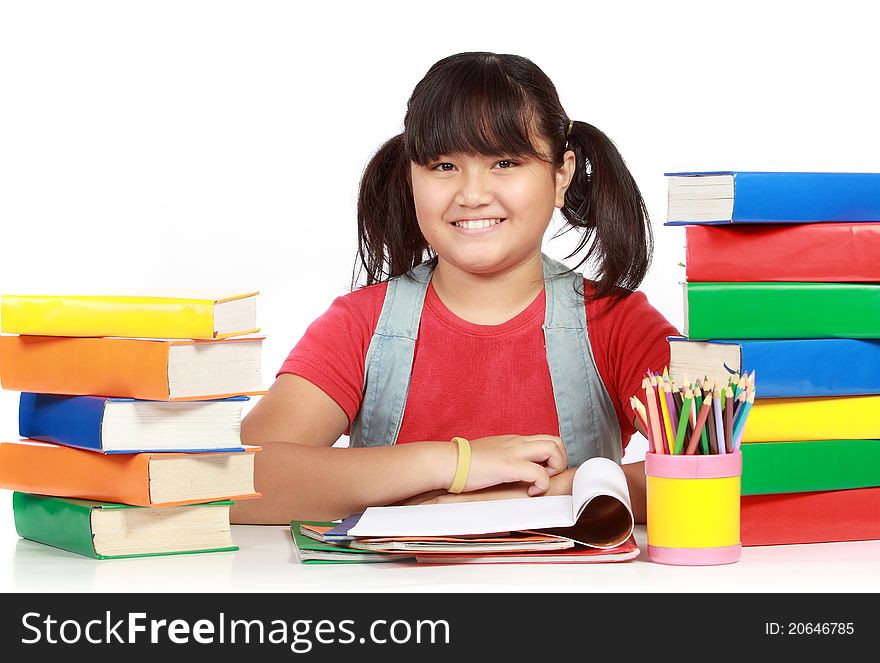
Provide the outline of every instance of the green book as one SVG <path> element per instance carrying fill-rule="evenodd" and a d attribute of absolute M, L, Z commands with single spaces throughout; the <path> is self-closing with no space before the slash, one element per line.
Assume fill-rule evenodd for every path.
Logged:
<path fill-rule="evenodd" d="M 187 506 L 154 508 L 58 497 L 51 497 L 15 492 L 13 496 L 14 523 L 20 537 L 97 559 L 132 557 L 238 550 L 231 537 L 229 514 L 233 501 L 222 501 Z"/>
<path fill-rule="evenodd" d="M 780 494 L 876 487 L 880 487 L 880 439 L 862 440 L 830 440 L 783 442 L 769 442 L 742 444 L 742 472 L 741 487 L 742 495 Z"/>
<path fill-rule="evenodd" d="M 685 284 L 685 315 L 686 335 L 691 339 L 769 339 L 802 338 L 842 338 L 857 339 L 880 338 L 880 284 L 871 283 L 719 282 L 694 282 Z"/>
<path fill-rule="evenodd" d="M 347 563 L 367 563 L 412 561 L 415 557 L 399 554 L 391 554 L 374 551 L 354 549 L 347 546 L 319 541 L 302 533 L 300 525 L 310 525 L 322 527 L 332 527 L 339 523 L 323 521 L 299 521 L 293 520 L 290 525 L 292 537 L 300 562 L 308 564 Z"/>

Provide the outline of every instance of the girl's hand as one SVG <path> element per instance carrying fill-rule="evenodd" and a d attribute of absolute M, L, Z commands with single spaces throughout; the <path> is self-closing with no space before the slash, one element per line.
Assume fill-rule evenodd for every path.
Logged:
<path fill-rule="evenodd" d="M 550 478 L 564 471 L 568 463 L 566 450 L 560 437 L 545 435 L 522 436 L 514 435 L 500 435 L 470 440 L 472 453 L 469 473 L 463 492 L 470 492 L 506 483 L 523 482 L 528 484 L 527 496 L 535 496 L 543 494 L 550 488 Z M 450 475 L 450 483 L 455 469 L 453 466 Z"/>
<path fill-rule="evenodd" d="M 429 491 L 412 497 L 399 503 L 399 505 L 412 505 L 439 504 L 463 502 L 529 498 L 527 491 L 531 484 L 518 482 L 498 485 L 479 490 L 457 494 L 450 493 L 444 490 Z M 545 495 L 571 495 L 572 484 L 576 468 L 571 468 L 552 477 L 550 488 Z"/>
<path fill-rule="evenodd" d="M 432 491 L 420 494 L 398 503 L 402 506 L 453 503 L 509 499 L 528 498 L 527 489 L 531 484 L 516 483 L 492 487 L 474 491 L 457 494 L 442 490 Z"/>

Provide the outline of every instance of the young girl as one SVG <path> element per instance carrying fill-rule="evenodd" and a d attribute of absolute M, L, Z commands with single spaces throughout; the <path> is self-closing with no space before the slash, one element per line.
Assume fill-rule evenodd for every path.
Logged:
<path fill-rule="evenodd" d="M 619 460 L 635 428 L 628 398 L 637 392 L 646 369 L 661 370 L 670 360 L 666 336 L 678 333 L 635 289 L 648 269 L 652 247 L 650 226 L 640 192 L 613 143 L 593 125 L 571 119 L 561 106 L 554 84 L 528 58 L 488 53 L 460 53 L 437 62 L 412 92 L 402 132 L 384 144 L 369 163 L 362 178 L 358 206 L 359 254 L 367 285 L 339 298 L 311 325 L 282 366 L 270 390 L 242 422 L 242 441 L 264 447 L 256 459 L 256 482 L 263 499 L 236 504 L 235 522 L 286 523 L 293 519 L 336 519 L 375 505 L 571 493 L 572 474 L 581 462 L 597 454 Z M 593 281 L 542 255 L 541 247 L 554 207 L 583 235 L 575 255 L 587 249 L 576 268 L 593 259 L 598 279 Z M 643 463 L 624 465 L 637 521 L 645 521 Z M 343 433 L 351 436 L 350 448 L 332 447 Z"/>

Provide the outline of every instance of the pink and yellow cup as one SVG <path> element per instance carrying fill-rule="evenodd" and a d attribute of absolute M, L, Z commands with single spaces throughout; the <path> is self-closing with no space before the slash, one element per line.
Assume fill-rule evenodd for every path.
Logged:
<path fill-rule="evenodd" d="M 671 455 L 648 453 L 645 460 L 647 499 L 647 532 L 649 561 L 674 565 L 717 565 L 738 562 L 741 554 L 740 527 L 740 495 L 742 456 L 739 450 L 733 453 L 720 455 Z"/>

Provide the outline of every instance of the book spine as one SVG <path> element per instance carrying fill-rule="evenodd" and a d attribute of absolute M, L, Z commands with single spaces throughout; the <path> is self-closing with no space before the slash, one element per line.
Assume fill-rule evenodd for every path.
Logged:
<path fill-rule="evenodd" d="M 63 396 L 25 392 L 21 394 L 19 412 L 19 434 L 23 437 L 64 445 L 99 451 L 102 450 L 101 430 L 106 402 L 106 398 L 85 396 Z"/>
<path fill-rule="evenodd" d="M 742 440 L 743 444 L 754 442 L 778 442 L 812 440 L 862 440 L 880 438 L 880 395 L 825 398 L 757 399 L 749 413 Z"/>
<path fill-rule="evenodd" d="M 763 398 L 826 397 L 836 396 L 880 394 L 880 341 L 847 339 L 810 339 L 798 340 L 738 341 L 741 348 L 741 370 L 756 371 L 760 379 L 760 393 Z"/>
<path fill-rule="evenodd" d="M 880 175 L 860 173 L 782 173 L 736 172 L 734 176 L 734 200 L 733 223 L 844 221 L 849 222 L 880 221 Z"/>
<path fill-rule="evenodd" d="M 686 290 L 686 315 L 687 335 L 693 339 L 709 339 L 852 338 L 880 338 L 880 284 L 784 283 L 700 283 L 687 283 Z"/>
<path fill-rule="evenodd" d="M 78 503 L 72 500 L 14 492 L 13 497 L 13 507 L 16 530 L 21 537 L 90 557 L 97 558 L 92 539 L 91 518 L 92 506 L 88 503 Z"/>
<path fill-rule="evenodd" d="M 214 338 L 214 302 L 210 300 L 140 297 L 32 296 L 4 295 L 2 299 L 2 332 L 27 335 L 96 337 L 107 336 L 161 338 L 209 339 Z"/>
<path fill-rule="evenodd" d="M 0 336 L 0 381 L 4 390 L 72 395 L 99 395 L 111 397 L 127 397 L 148 400 L 169 400 L 168 374 L 168 356 L 170 344 L 163 342 L 132 339 L 86 338 L 67 338 L 32 336 Z"/>
<path fill-rule="evenodd" d="M 840 223 L 769 225 L 688 226 L 686 230 L 686 279 L 695 282 L 750 282 L 759 281 L 804 282 L 880 282 L 880 262 L 876 258 L 880 253 L 880 223 Z"/>
<path fill-rule="evenodd" d="M 741 446 L 743 464 L 741 490 L 743 495 L 753 495 L 809 492 L 874 487 L 880 486 L 880 440 L 824 440 L 752 444 L 745 444 Z"/>
<path fill-rule="evenodd" d="M 0 444 L 0 487 L 27 493 L 147 506 L 151 506 L 149 480 L 150 454 L 108 455 L 63 446 L 14 443 Z"/>
<path fill-rule="evenodd" d="M 742 496 L 741 501 L 741 542 L 745 546 L 792 544 L 880 539 L 880 520 L 876 515 L 880 510 L 880 487 L 859 489 L 776 495 L 764 495 Z"/>

